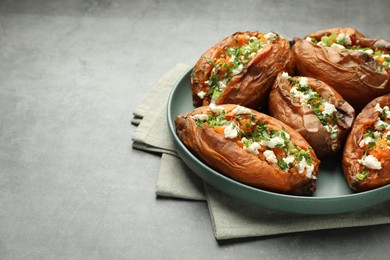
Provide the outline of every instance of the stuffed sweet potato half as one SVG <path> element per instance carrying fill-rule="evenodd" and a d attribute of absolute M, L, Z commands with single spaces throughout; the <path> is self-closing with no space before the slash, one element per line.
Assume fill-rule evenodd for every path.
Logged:
<path fill-rule="evenodd" d="M 351 189 L 358 191 L 366 191 L 386 185 L 390 183 L 390 95 L 385 95 L 375 99 L 367 105 L 357 117 L 350 133 L 347 139 L 344 150 L 342 164 L 345 177 Z"/>
<path fill-rule="evenodd" d="M 206 51 L 200 58 L 194 67 L 191 76 L 191 86 L 193 101 L 193 105 L 197 107 L 210 104 L 212 102 L 216 104 L 228 104 L 226 103 L 238 104 L 252 108 L 257 108 L 266 101 L 273 82 L 276 76 L 279 72 L 287 70 L 290 63 L 290 46 L 289 41 L 274 33 L 246 32 L 237 32 L 218 43 Z"/>
<path fill-rule="evenodd" d="M 307 35 L 305 39 L 295 39 L 295 43 L 292 49 L 292 54 L 297 75 L 308 76 L 321 80 L 332 86 L 345 99 L 354 107 L 356 111 L 360 111 L 365 105 L 375 98 L 382 95 L 390 93 L 390 43 L 383 40 L 366 38 L 363 34 L 352 28 L 332 28 L 334 29 L 323 30 Z"/>
<path fill-rule="evenodd" d="M 314 78 L 298 76 L 292 77 L 285 72 L 279 74 L 275 81 L 270 94 L 269 103 L 269 111 L 272 116 L 287 124 L 301 134 L 308 142 L 312 147 L 319 158 L 335 155 L 342 149 L 347 133 L 351 127 L 355 116 L 355 112 L 352 106 L 347 102 L 331 87 L 327 84 Z"/>
<path fill-rule="evenodd" d="M 178 136 L 187 148 L 202 161 L 219 172 L 235 180 L 248 185 L 270 191 L 287 194 L 308 195 L 313 193 L 316 187 L 316 179 L 319 162 L 313 150 L 302 136 L 290 127 L 267 115 L 236 104 L 214 105 L 198 107 L 191 112 L 178 115 L 175 120 L 176 129 Z"/>

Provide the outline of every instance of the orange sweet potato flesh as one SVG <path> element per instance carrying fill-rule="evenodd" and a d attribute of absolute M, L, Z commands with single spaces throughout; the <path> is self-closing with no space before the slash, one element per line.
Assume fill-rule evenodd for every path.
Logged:
<path fill-rule="evenodd" d="M 330 85 L 354 107 L 356 111 L 360 111 L 367 104 L 376 97 L 390 93 L 390 73 L 389 69 L 383 69 L 377 72 L 377 65 L 374 59 L 364 52 L 317 45 L 313 43 L 303 39 L 296 38 L 294 46 L 292 48 L 292 54 L 295 65 L 296 75 L 302 75 L 312 77 L 323 81 Z M 313 37 L 320 41 L 322 35 L 334 33 L 337 34 L 342 33 L 349 34 L 353 44 L 363 47 L 368 47 L 374 50 L 378 49 L 388 53 L 390 52 L 390 43 L 380 39 L 371 39 L 367 38 L 360 32 L 352 28 L 334 28 L 311 33 L 306 36 Z"/>
<path fill-rule="evenodd" d="M 243 72 L 237 75 L 233 76 L 223 93 L 221 97 L 217 100 L 216 104 L 239 104 L 251 108 L 257 109 L 266 107 L 269 92 L 274 80 L 279 72 L 288 70 L 291 65 L 290 45 L 288 40 L 281 37 L 277 36 L 276 40 L 263 48 L 248 62 L 247 67 Z M 191 87 L 194 107 L 209 105 L 211 97 L 207 95 L 202 99 L 196 94 L 202 91 L 208 93 L 210 86 L 204 83 L 209 77 L 214 66 L 206 61 L 210 59 L 214 60 L 219 58 L 221 54 L 225 52 L 230 47 L 242 46 L 242 41 L 236 40 L 243 37 L 250 36 L 259 36 L 260 32 L 237 32 L 216 44 L 206 51 L 200 58 L 194 67 L 191 75 Z"/>
<path fill-rule="evenodd" d="M 358 191 L 365 191 L 377 188 L 386 185 L 390 183 L 390 149 L 384 149 L 385 152 L 381 156 L 382 169 L 378 170 L 363 180 L 360 180 L 355 176 L 363 171 L 363 166 L 357 161 L 362 158 L 364 154 L 364 150 L 359 146 L 359 142 L 363 139 L 363 135 L 368 127 L 372 126 L 379 116 L 379 112 L 376 112 L 374 107 L 378 102 L 382 107 L 386 106 L 390 106 L 390 95 L 389 94 L 377 98 L 370 102 L 361 112 L 356 118 L 355 122 L 345 144 L 343 155 L 342 164 L 344 175 L 351 189 Z"/>
<path fill-rule="evenodd" d="M 340 94 L 327 84 L 316 79 L 308 77 L 308 84 L 322 97 L 335 106 L 338 111 L 342 112 L 344 116 L 336 122 L 341 132 L 336 138 L 330 138 L 330 134 L 322 124 L 312 109 L 305 105 L 302 105 L 298 102 L 294 101 L 290 94 L 290 84 L 288 79 L 279 74 L 274 83 L 269 100 L 269 111 L 272 116 L 287 124 L 301 134 L 305 138 L 315 151 L 316 155 L 320 158 L 331 156 L 336 154 L 342 149 L 347 133 L 352 126 L 355 115 L 355 112 L 352 106 L 342 98 Z M 300 77 L 295 77 L 298 81 Z"/>
<path fill-rule="evenodd" d="M 179 137 L 186 147 L 197 157 L 202 161 L 214 169 L 227 176 L 237 181 L 248 185 L 254 187 L 270 191 L 287 194 L 310 195 L 315 191 L 316 185 L 316 179 L 307 178 L 304 174 L 286 172 L 274 165 L 270 165 L 267 161 L 261 160 L 258 156 L 244 150 L 232 140 L 226 139 L 223 135 L 219 134 L 212 128 L 205 124 L 204 129 L 198 126 L 192 116 L 196 114 L 210 114 L 209 106 L 203 106 L 195 109 L 191 112 L 178 115 L 175 120 L 176 130 Z M 280 130 L 284 127 L 286 132 L 290 135 L 290 140 L 297 146 L 304 149 L 308 149 L 309 145 L 303 137 L 293 129 L 279 121 L 265 114 L 252 110 L 251 112 L 256 115 L 255 122 L 261 120 L 267 124 L 271 129 Z M 318 171 L 318 166 L 320 162 L 317 158 L 312 148 L 310 152 L 314 167 L 313 175 L 316 176 Z M 237 106 L 232 104 L 223 105 L 227 113 L 233 110 Z"/>

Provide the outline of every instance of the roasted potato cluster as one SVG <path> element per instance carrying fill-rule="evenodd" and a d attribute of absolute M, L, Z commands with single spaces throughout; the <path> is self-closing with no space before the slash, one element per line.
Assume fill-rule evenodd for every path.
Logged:
<path fill-rule="evenodd" d="M 341 157 L 345 178 L 354 191 L 363 191 L 379 187 L 390 183 L 390 79 L 390 43 L 384 40 L 367 38 L 354 28 L 332 28 L 311 33 L 302 38 L 295 38 L 290 41 L 275 33 L 249 32 L 237 32 L 211 47 L 202 55 L 194 67 L 190 79 L 194 110 L 177 116 L 175 123 L 178 136 L 189 150 L 202 161 L 230 178 L 251 186 L 271 191 L 288 194 L 309 195 L 315 191 L 320 159 L 332 156 Z"/>

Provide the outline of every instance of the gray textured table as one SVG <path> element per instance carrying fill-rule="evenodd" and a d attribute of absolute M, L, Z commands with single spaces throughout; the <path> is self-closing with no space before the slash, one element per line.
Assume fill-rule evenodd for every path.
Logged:
<path fill-rule="evenodd" d="M 178 63 L 193 64 L 208 47 L 233 32 L 245 30 L 276 31 L 287 38 L 302 36 L 311 31 L 338 26 L 355 26 L 365 34 L 390 40 L 390 1 L 213 1 L 101 1 L 0 1 L 0 242 L 0 259 L 7 259 L 220 259 L 254 258 L 269 259 L 338 259 L 384 259 L 388 257 L 390 234 L 390 225 L 290 234 L 270 237 L 219 242 L 214 239 L 206 203 L 155 198 L 155 184 L 161 156 L 132 149 L 130 139 L 135 127 L 129 124 L 132 111 L 161 76 Z"/>

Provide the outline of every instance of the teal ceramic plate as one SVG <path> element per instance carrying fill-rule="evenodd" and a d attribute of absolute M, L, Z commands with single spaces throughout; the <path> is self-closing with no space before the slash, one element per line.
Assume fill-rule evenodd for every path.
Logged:
<path fill-rule="evenodd" d="M 356 193 L 350 190 L 342 173 L 340 158 L 334 158 L 326 160 L 322 160 L 318 175 L 316 192 L 311 196 L 299 196 L 279 194 L 251 187 L 233 180 L 214 170 L 199 160 L 185 147 L 176 134 L 174 122 L 175 117 L 181 113 L 193 110 L 190 82 L 190 76 L 191 70 L 188 70 L 178 81 L 173 88 L 168 100 L 167 112 L 168 124 L 175 143 L 177 151 L 182 160 L 187 164 L 192 171 L 209 184 L 223 192 L 231 196 L 266 208 L 293 213 L 308 214 L 331 214 L 348 212 L 370 207 L 390 199 L 390 185 L 366 192 Z"/>

